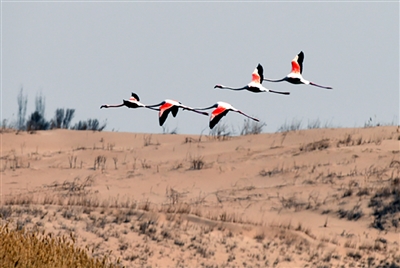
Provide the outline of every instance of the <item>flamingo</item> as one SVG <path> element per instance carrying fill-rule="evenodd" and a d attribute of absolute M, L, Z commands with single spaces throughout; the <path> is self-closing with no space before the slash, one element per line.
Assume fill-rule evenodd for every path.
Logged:
<path fill-rule="evenodd" d="M 170 112 L 172 113 L 173 117 L 177 117 L 176 116 L 180 107 L 184 110 L 187 110 L 201 114 L 208 116 L 208 112 L 202 112 L 188 106 L 184 105 L 180 102 L 173 100 L 167 99 L 158 104 L 152 105 L 146 105 L 147 108 L 160 107 L 156 110 L 159 110 L 159 122 L 160 126 L 162 126 L 166 120 Z"/>
<path fill-rule="evenodd" d="M 218 102 L 211 106 L 206 108 L 194 108 L 197 110 L 206 110 L 210 109 L 215 108 L 212 113 L 210 117 L 209 125 L 210 129 L 214 129 L 213 128 L 222 118 L 222 117 L 226 116 L 229 111 L 231 111 L 239 113 L 245 116 L 258 122 L 259 122 L 259 119 L 250 116 L 235 108 L 230 104 L 225 102 L 219 101 Z"/>
<path fill-rule="evenodd" d="M 267 92 L 275 93 L 279 94 L 288 95 L 291 93 L 289 92 L 284 92 L 276 91 L 269 89 L 266 88 L 262 86 L 263 76 L 263 68 L 261 64 L 258 64 L 252 74 L 252 80 L 250 83 L 243 87 L 239 88 L 234 88 L 226 86 L 219 84 L 215 85 L 214 88 L 227 89 L 240 91 L 238 90 L 247 90 L 254 93 Z"/>
<path fill-rule="evenodd" d="M 322 86 L 314 83 L 310 81 L 304 79 L 302 75 L 303 68 L 302 64 L 304 59 L 304 54 L 302 50 L 298 55 L 294 56 L 296 57 L 291 61 L 292 67 L 291 73 L 290 73 L 285 77 L 281 79 L 276 80 L 270 79 L 264 79 L 264 81 L 275 82 L 287 81 L 288 82 L 294 84 L 303 84 L 316 86 L 322 88 L 328 89 L 332 89 L 332 87 Z"/>
<path fill-rule="evenodd" d="M 138 101 L 140 100 L 140 99 L 138 95 L 132 92 L 130 97 L 129 100 L 123 100 L 123 103 L 119 104 L 114 104 L 110 105 L 106 104 L 100 106 L 100 109 L 105 108 L 115 108 L 125 106 L 129 108 L 147 108 L 155 110 L 159 110 L 151 107 L 148 107 L 144 104 Z"/>

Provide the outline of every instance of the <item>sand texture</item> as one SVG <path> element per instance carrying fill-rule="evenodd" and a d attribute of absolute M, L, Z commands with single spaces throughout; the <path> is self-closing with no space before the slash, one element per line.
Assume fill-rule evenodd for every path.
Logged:
<path fill-rule="evenodd" d="M 375 267 L 400 265 L 400 147 L 400 134 L 397 126 L 362 128 L 313 129 L 278 133 L 229 137 L 211 136 L 53 130 L 31 133 L 2 130 L 0 222 L 30 229 L 39 229 L 57 236 L 64 235 L 73 236 L 82 248 L 88 247 L 94 256 L 109 255 L 126 267 Z"/>

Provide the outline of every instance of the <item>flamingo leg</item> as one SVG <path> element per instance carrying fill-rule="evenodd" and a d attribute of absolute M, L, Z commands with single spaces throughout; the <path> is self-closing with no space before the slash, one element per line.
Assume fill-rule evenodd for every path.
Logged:
<path fill-rule="evenodd" d="M 290 92 L 283 92 L 271 90 L 268 91 L 272 93 L 287 95 L 290 95 Z"/>
<path fill-rule="evenodd" d="M 308 84 L 315 86 L 326 89 L 332 89 L 332 87 L 323 86 L 316 84 L 312 82 L 311 82 Z"/>
<path fill-rule="evenodd" d="M 249 118 L 258 122 L 259 122 L 259 119 L 252 117 L 240 111 L 236 111 L 239 113 Z"/>

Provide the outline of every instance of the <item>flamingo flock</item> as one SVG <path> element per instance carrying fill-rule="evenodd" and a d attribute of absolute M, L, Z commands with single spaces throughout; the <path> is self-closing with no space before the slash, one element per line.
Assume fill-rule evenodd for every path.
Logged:
<path fill-rule="evenodd" d="M 116 108 L 125 106 L 129 108 L 146 108 L 158 111 L 159 125 L 163 126 L 170 112 L 174 118 L 178 115 L 179 108 L 200 114 L 208 116 L 208 112 L 202 112 L 205 110 L 214 109 L 211 113 L 209 120 L 209 128 L 213 129 L 215 126 L 229 111 L 236 112 L 253 120 L 259 122 L 259 119 L 248 115 L 232 106 L 231 104 L 221 101 L 217 102 L 211 106 L 204 108 L 193 108 L 185 105 L 178 101 L 167 99 L 157 104 L 149 105 L 141 103 L 138 95 L 132 92 L 131 97 L 127 100 L 124 99 L 121 104 L 105 104 L 100 106 L 100 109 L 105 108 Z M 291 93 L 289 92 L 276 91 L 267 88 L 262 85 L 262 81 L 277 82 L 286 81 L 293 84 L 301 84 L 310 85 L 326 89 L 332 89 L 332 87 L 319 85 L 313 82 L 304 79 L 302 75 L 304 55 L 303 50 L 291 61 L 292 69 L 288 75 L 281 79 L 270 79 L 264 78 L 262 65 L 259 63 L 252 73 L 252 79 L 250 83 L 242 87 L 235 88 L 218 84 L 214 86 L 214 89 L 226 89 L 236 91 L 246 90 L 255 93 L 268 92 L 277 94 L 288 95 Z"/>

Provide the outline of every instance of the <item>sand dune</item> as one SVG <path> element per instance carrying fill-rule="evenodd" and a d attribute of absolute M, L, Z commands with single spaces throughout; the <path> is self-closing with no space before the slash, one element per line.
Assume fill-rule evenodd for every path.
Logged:
<path fill-rule="evenodd" d="M 1 178 L 1 221 L 29 228 L 37 228 L 56 235 L 73 234 L 80 245 L 89 247 L 95 256 L 110 255 L 127 267 L 310 267 L 332 267 L 358 265 L 372 266 L 400 265 L 399 241 L 400 207 L 400 134 L 397 126 L 367 128 L 317 129 L 232 137 L 223 137 L 58 130 L 31 133 L 24 132 L 2 131 Z"/>

